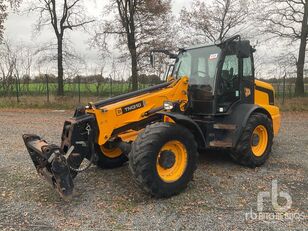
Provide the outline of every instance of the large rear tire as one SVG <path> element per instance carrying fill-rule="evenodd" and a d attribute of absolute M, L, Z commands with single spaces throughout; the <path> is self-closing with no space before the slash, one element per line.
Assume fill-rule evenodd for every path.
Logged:
<path fill-rule="evenodd" d="M 188 129 L 182 126 L 171 123 L 156 123 L 146 127 L 144 131 L 139 134 L 132 146 L 132 150 L 129 155 L 129 165 L 136 182 L 142 189 L 156 197 L 169 197 L 179 193 L 184 190 L 192 179 L 197 166 L 196 164 L 198 156 L 197 145 L 193 135 Z"/>
<path fill-rule="evenodd" d="M 273 141 L 273 132 L 272 121 L 264 114 L 260 113 L 256 113 L 251 115 L 243 132 L 238 142 L 237 146 L 233 149 L 231 153 L 231 157 L 237 162 L 242 165 L 254 168 L 254 167 L 258 167 L 264 164 L 270 155 Z"/>

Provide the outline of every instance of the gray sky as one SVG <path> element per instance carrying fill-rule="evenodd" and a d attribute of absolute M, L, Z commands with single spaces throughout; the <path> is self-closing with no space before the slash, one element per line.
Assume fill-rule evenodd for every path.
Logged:
<path fill-rule="evenodd" d="M 34 24 L 36 20 L 37 16 L 32 14 L 30 15 L 23 13 L 11 13 L 8 18 L 5 24 L 6 31 L 4 36 L 14 44 L 29 44 L 35 47 L 39 47 L 46 42 L 51 41 L 55 36 L 50 27 L 48 27 L 38 35 L 34 35 Z M 74 46 L 77 53 L 82 56 L 87 60 L 89 70 L 94 68 L 91 68 L 100 62 L 98 52 L 94 49 L 89 49 L 89 45 L 86 44 L 90 37 L 89 34 L 77 30 L 75 31 L 69 32 L 69 36 Z M 274 54 L 283 49 L 276 45 L 282 45 L 282 43 L 279 44 L 268 41 L 268 42 L 262 44 L 257 47 L 257 54 L 260 58 L 260 59 L 269 63 L 272 58 Z M 96 0 L 87 1 L 87 8 L 91 17 L 100 17 L 104 8 L 104 4 L 108 1 Z M 177 16 L 182 8 L 185 6 L 188 7 L 192 2 L 192 0 L 172 0 L 173 13 Z M 26 4 L 23 5 L 20 10 L 22 12 L 24 9 Z M 269 71 L 272 67 L 268 67 Z M 25 2 L 30 0 L 24 0 Z M 38 71 L 37 67 L 35 71 Z M 46 70 L 40 70 L 43 72 Z M 82 71 L 83 73 L 86 71 Z"/>
<path fill-rule="evenodd" d="M 28 2 L 24 3 L 20 9 L 21 13 L 10 13 L 8 18 L 5 24 L 5 38 L 13 42 L 13 44 L 28 43 L 38 47 L 45 42 L 47 42 L 54 38 L 55 36 L 51 30 L 51 28 L 47 28 L 43 31 L 37 36 L 34 32 L 34 24 L 36 20 L 37 16 L 32 14 L 22 13 L 27 3 Z M 75 48 L 78 53 L 85 57 L 88 62 L 98 62 L 98 52 L 94 49 L 89 49 L 87 42 L 89 38 L 88 34 L 79 30 L 75 31 L 69 32 L 69 36 L 74 45 Z M 104 1 L 106 4 L 106 1 L 93 0 L 88 2 L 86 6 L 87 7 L 91 17 L 100 17 L 104 8 Z M 179 13 L 183 6 L 189 6 L 193 0 L 173 0 L 172 3 L 174 13 L 177 14 Z"/>

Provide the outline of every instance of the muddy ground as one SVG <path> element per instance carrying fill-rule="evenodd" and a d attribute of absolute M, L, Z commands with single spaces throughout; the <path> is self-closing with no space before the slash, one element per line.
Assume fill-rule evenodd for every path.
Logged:
<path fill-rule="evenodd" d="M 103 170 L 93 166 L 88 172 L 78 175 L 75 181 L 75 195 L 71 202 L 63 202 L 48 184 L 39 178 L 27 153 L 21 138 L 22 133 L 30 133 L 39 134 L 50 142 L 59 144 L 63 121 L 72 114 L 68 111 L 20 110 L 2 110 L 0 112 L 0 230 L 306 230 L 308 226 L 307 218 L 308 210 L 308 113 L 283 113 L 281 133 L 275 139 L 271 157 L 265 165 L 259 168 L 251 169 L 240 166 L 233 162 L 227 152 L 215 152 L 201 153 L 194 180 L 185 192 L 169 199 L 155 199 L 141 191 L 134 183 L 127 165 L 118 169 L 108 170 Z M 291 196 L 292 206 L 283 219 L 271 216 L 264 219 L 257 219 L 257 196 L 259 192 L 272 190 L 272 180 L 278 180 L 278 192 L 286 192 Z M 272 215 L 273 207 L 270 199 L 265 199 L 264 211 Z M 279 197 L 278 204 L 283 206 L 287 201 Z"/>

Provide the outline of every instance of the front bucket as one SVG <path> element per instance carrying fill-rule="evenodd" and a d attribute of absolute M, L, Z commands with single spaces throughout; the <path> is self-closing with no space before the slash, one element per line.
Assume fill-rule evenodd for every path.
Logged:
<path fill-rule="evenodd" d="M 33 162 L 39 175 L 43 177 L 46 180 L 53 186 L 63 199 L 70 199 L 73 193 L 74 186 L 73 181 L 67 161 L 64 155 L 66 155 L 61 148 L 53 144 L 49 145 L 46 141 L 42 140 L 39 136 L 30 134 L 26 134 L 22 136 L 28 151 Z"/>

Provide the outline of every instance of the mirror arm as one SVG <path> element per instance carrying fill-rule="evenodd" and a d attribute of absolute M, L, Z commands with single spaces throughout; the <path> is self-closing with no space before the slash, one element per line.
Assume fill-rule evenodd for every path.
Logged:
<path fill-rule="evenodd" d="M 170 51 L 163 49 L 154 49 L 150 51 L 150 52 L 152 56 L 154 53 L 162 53 L 169 56 L 169 58 L 173 59 L 177 58 L 177 54 L 171 53 Z"/>

